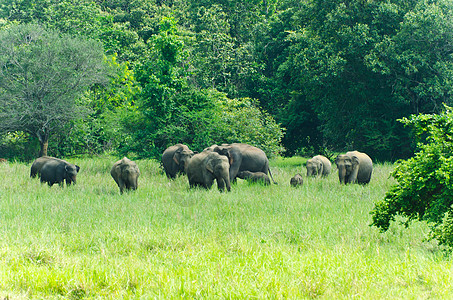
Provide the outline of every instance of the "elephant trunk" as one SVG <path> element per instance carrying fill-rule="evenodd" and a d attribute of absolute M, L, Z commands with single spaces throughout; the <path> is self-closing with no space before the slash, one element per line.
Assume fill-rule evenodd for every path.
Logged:
<path fill-rule="evenodd" d="M 345 184 L 346 172 L 346 167 L 344 166 L 339 166 L 338 171 L 339 169 L 339 179 L 341 184 Z"/>
<path fill-rule="evenodd" d="M 132 176 L 130 182 L 129 180 L 130 184 L 131 182 L 130 189 L 135 190 L 137 189 L 138 185 L 138 175 L 134 175 L 136 176 Z"/>
<path fill-rule="evenodd" d="M 227 170 L 222 171 L 217 178 L 217 184 L 220 191 L 224 191 L 226 185 L 226 187 L 227 191 L 230 192 L 231 188 L 229 174 L 228 169 L 225 169 Z"/>

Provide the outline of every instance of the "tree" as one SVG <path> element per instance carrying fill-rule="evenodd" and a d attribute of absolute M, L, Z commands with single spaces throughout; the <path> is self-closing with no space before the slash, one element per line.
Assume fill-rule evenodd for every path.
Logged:
<path fill-rule="evenodd" d="M 410 221 L 416 220 L 425 221 L 431 226 L 433 237 L 439 240 L 441 244 L 453 247 L 452 233 L 453 229 L 453 178 L 452 174 L 453 166 L 453 154 L 451 150 L 453 146 L 453 111 L 451 107 L 445 106 L 445 111 L 440 114 L 421 114 L 402 119 L 403 123 L 413 128 L 419 143 L 419 150 L 414 157 L 399 162 L 391 175 L 398 181 L 387 193 L 382 201 L 377 202 L 371 213 L 372 217 L 372 225 L 386 231 L 398 215 L 407 218 L 405 224 L 409 225 Z"/>
<path fill-rule="evenodd" d="M 151 56 L 145 58 L 136 73 L 137 80 L 141 87 L 140 93 L 137 94 L 137 109 L 131 111 L 129 117 L 124 120 L 131 137 L 123 146 L 124 152 L 131 151 L 140 156 L 158 158 L 165 149 L 172 144 L 181 143 L 187 144 L 192 150 L 200 150 L 215 143 L 234 142 L 246 142 L 262 148 L 270 155 L 282 151 L 279 145 L 282 135 L 282 130 L 272 117 L 259 109 L 256 102 L 250 99 L 228 99 L 225 94 L 214 89 L 203 89 L 191 83 L 187 76 L 188 71 L 185 62 L 187 47 L 177 29 L 175 20 L 171 18 L 164 18 L 161 23 L 159 34 L 152 36 L 149 41 Z"/>
<path fill-rule="evenodd" d="M 13 25 L 0 32 L 0 105 L 2 109 L 0 113 L 0 132 L 22 131 L 36 137 L 40 144 L 40 155 L 47 155 L 48 140 L 52 133 L 57 131 L 70 121 L 83 116 L 89 111 L 77 103 L 77 100 L 88 87 L 96 83 L 102 84 L 107 82 L 107 66 L 104 62 L 103 50 L 102 45 L 98 42 L 76 38 L 33 24 L 26 25 Z"/>

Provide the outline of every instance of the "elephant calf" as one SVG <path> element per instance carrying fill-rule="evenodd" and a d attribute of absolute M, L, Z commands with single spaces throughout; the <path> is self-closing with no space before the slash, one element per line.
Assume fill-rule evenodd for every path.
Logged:
<path fill-rule="evenodd" d="M 120 192 L 122 195 L 124 190 L 136 190 L 138 186 L 138 178 L 140 174 L 139 168 L 136 163 L 132 161 L 125 157 L 124 158 L 114 163 L 110 173 L 120 189 Z"/>
<path fill-rule="evenodd" d="M 290 181 L 290 185 L 294 187 L 298 187 L 303 185 L 303 179 L 301 174 L 297 174 L 291 178 Z"/>
<path fill-rule="evenodd" d="M 76 183 L 76 177 L 81 167 L 70 163 L 64 160 L 48 157 L 44 163 L 40 167 L 38 171 L 40 175 L 40 179 L 41 183 L 47 182 L 50 187 L 57 182 L 62 187 L 65 180 L 67 186 L 71 185 L 71 183 Z M 32 170 L 33 172 L 33 165 Z"/>
<path fill-rule="evenodd" d="M 265 185 L 270 185 L 270 180 L 268 176 L 265 173 L 261 172 L 254 172 L 246 171 L 242 171 L 237 174 L 238 179 L 239 178 L 244 179 L 253 182 L 261 183 Z"/>

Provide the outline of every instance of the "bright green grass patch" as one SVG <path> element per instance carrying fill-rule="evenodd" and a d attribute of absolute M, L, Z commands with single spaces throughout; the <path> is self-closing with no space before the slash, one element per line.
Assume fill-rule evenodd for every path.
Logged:
<path fill-rule="evenodd" d="M 340 187 L 336 170 L 327 179 L 304 178 L 304 185 L 297 189 L 290 187 L 289 180 L 296 172 L 305 175 L 304 158 L 271 161 L 271 168 L 278 185 L 265 186 L 255 185 L 239 180 L 230 193 L 221 193 L 215 188 L 208 190 L 189 190 L 187 179 L 182 176 L 173 181 L 168 180 L 154 161 L 137 161 L 141 172 L 138 191 L 122 194 L 108 172 L 116 158 L 102 157 L 87 159 L 68 159 L 81 167 L 77 185 L 67 188 L 49 187 L 29 178 L 30 164 L 10 163 L 0 165 L 0 298 L 20 299 L 25 298 L 107 299 L 232 298 L 318 298 L 322 299 L 345 298 L 379 299 L 386 298 L 447 298 L 452 294 L 452 262 L 433 242 L 424 242 L 426 225 L 419 223 L 408 229 L 394 224 L 384 235 L 369 226 L 371 219 L 369 214 L 374 202 L 381 199 L 393 182 L 389 176 L 393 165 L 376 165 L 370 184 L 366 186 L 352 185 Z"/>

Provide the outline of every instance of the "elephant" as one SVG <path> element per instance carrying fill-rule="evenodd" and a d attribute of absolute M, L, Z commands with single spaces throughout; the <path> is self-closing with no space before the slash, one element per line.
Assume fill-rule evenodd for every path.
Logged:
<path fill-rule="evenodd" d="M 166 174 L 169 179 L 174 179 L 178 173 L 184 174 L 187 167 L 188 162 L 194 154 L 194 152 L 188 148 L 188 146 L 181 144 L 177 144 L 169 147 L 163 152 L 161 161 L 163 167 Z"/>
<path fill-rule="evenodd" d="M 298 173 L 299 174 L 297 174 L 290 179 L 290 185 L 293 187 L 298 187 L 303 185 L 303 180 L 302 175 Z"/>
<path fill-rule="evenodd" d="M 321 155 L 317 155 L 312 158 L 308 160 L 307 161 L 306 165 L 307 173 L 307 177 L 313 176 L 313 177 L 317 176 L 320 177 L 320 176 L 324 177 L 329 175 L 331 171 L 331 163 L 329 159 Z"/>
<path fill-rule="evenodd" d="M 353 183 L 366 184 L 370 182 L 371 177 L 373 168 L 373 164 L 371 158 L 367 154 L 356 151 L 351 151 L 344 154 L 338 155 L 335 162 L 339 171 L 339 177 L 340 183 L 345 184 Z"/>
<path fill-rule="evenodd" d="M 124 190 L 136 190 L 138 186 L 138 178 L 140 174 L 139 168 L 136 163 L 130 160 L 126 156 L 124 158 L 115 162 L 110 172 L 111 175 L 117 184 L 120 189 L 120 192 L 122 195 Z"/>
<path fill-rule="evenodd" d="M 218 188 L 220 191 L 224 191 L 225 187 L 229 192 L 231 189 L 229 171 L 229 167 L 228 158 L 215 152 L 209 151 L 203 151 L 203 152 L 196 154 L 190 159 L 186 169 L 186 173 L 189 181 L 190 187 L 200 186 L 208 189 L 212 186 L 214 179 L 216 179 Z"/>
<path fill-rule="evenodd" d="M 65 161 L 54 157 L 47 156 L 43 156 L 38 158 L 33 162 L 33 163 L 31 167 L 30 176 L 31 178 L 35 178 L 36 176 L 40 177 L 40 171 L 44 164 L 51 160 L 61 161 Z"/>
<path fill-rule="evenodd" d="M 80 171 L 80 167 L 76 165 L 70 163 L 64 160 L 58 159 L 49 159 L 44 163 L 39 171 L 41 183 L 47 182 L 50 187 L 57 182 L 62 188 L 64 180 L 67 186 L 71 185 L 72 181 L 75 185 L 77 173 Z"/>
<path fill-rule="evenodd" d="M 243 171 L 258 172 L 262 172 L 267 175 L 268 172 L 274 184 L 276 184 L 272 176 L 269 166 L 269 161 L 264 151 L 256 147 L 247 144 L 239 143 L 234 143 L 232 144 L 223 144 L 214 148 L 213 151 L 228 157 L 230 165 L 229 173 L 230 175 L 230 182 L 234 182 L 236 177 L 239 172 Z"/>
<path fill-rule="evenodd" d="M 268 176 L 264 173 L 262 172 L 254 172 L 246 171 L 242 171 L 237 174 L 237 177 L 242 179 L 249 180 L 252 182 L 262 183 L 262 184 L 266 185 L 270 185 L 270 180 Z"/>

